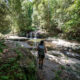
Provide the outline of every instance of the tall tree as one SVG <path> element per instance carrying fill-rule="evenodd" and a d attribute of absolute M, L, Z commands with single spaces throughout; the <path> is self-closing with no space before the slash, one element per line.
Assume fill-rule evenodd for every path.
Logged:
<path fill-rule="evenodd" d="M 10 30 L 10 24 L 9 26 L 10 21 L 9 20 L 8 9 L 6 5 L 3 1 L 4 0 L 0 0 L 0 32 L 6 34 L 4 33 L 8 33 Z"/>
<path fill-rule="evenodd" d="M 12 30 L 13 32 L 17 32 L 20 33 L 18 32 L 25 33 L 31 25 L 32 21 L 31 14 L 32 16 L 32 2 L 31 2 L 28 0 L 9 0 L 9 9 L 11 17 L 12 22 L 11 20 L 12 24 Z"/>

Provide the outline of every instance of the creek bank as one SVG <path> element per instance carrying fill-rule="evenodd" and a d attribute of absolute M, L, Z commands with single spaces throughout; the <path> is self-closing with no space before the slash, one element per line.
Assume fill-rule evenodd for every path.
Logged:
<path fill-rule="evenodd" d="M 35 57 L 31 54 L 30 50 L 29 50 L 26 48 L 21 47 L 21 46 L 16 44 L 15 46 L 15 43 L 7 42 L 3 41 L 3 42 L 4 43 L 0 42 L 1 47 L 0 45 L 0 67 L 1 65 L 0 70 L 0 80 L 5 80 L 3 79 L 10 80 L 36 80 L 37 79 L 36 72 L 36 68 Z"/>
<path fill-rule="evenodd" d="M 58 48 L 57 49 L 55 44 L 51 44 L 53 43 L 49 41 L 48 43 L 47 41 L 48 52 L 47 52 L 44 64 L 44 69 L 43 70 L 39 70 L 37 67 L 38 72 L 37 73 L 40 79 L 43 80 L 62 80 L 60 79 L 65 80 L 72 80 L 70 79 L 75 80 L 79 80 L 80 78 L 80 74 L 79 76 L 80 70 L 79 64 L 80 66 L 80 61 L 77 59 L 66 56 L 65 56 L 63 52 L 60 51 L 64 48 L 59 48 L 61 47 Z M 35 56 L 37 56 L 37 52 L 33 50 L 31 50 L 31 53 Z M 28 48 L 28 46 L 23 46 L 26 48 Z M 53 48 L 51 49 L 49 51 L 49 48 Z M 27 44 L 27 43 L 28 42 L 24 43 Z M 23 44 L 18 44 L 21 45 Z M 74 77 L 75 75 L 75 79 Z M 39 75 L 40 74 L 42 75 Z"/>

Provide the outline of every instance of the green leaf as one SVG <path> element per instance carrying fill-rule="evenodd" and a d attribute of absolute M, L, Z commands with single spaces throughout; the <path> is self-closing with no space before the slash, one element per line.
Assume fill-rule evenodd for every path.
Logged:
<path fill-rule="evenodd" d="M 1 76 L 1 80 L 9 80 L 9 76 Z"/>

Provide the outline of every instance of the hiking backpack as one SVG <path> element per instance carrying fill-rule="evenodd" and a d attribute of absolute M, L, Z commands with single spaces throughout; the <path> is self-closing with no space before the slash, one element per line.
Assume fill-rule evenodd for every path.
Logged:
<path fill-rule="evenodd" d="M 45 49 L 44 45 L 39 45 L 38 48 L 38 54 L 40 55 L 44 55 L 45 51 Z"/>

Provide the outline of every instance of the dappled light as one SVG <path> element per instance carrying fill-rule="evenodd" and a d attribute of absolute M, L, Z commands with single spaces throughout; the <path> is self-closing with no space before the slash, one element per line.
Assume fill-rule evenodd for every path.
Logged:
<path fill-rule="evenodd" d="M 0 0 L 0 80 L 80 80 L 80 0 Z"/>
<path fill-rule="evenodd" d="M 52 43 L 62 46 L 68 47 L 69 46 L 73 47 L 78 46 L 80 46 L 80 44 L 72 42 L 67 41 L 60 39 L 52 41 Z"/>

